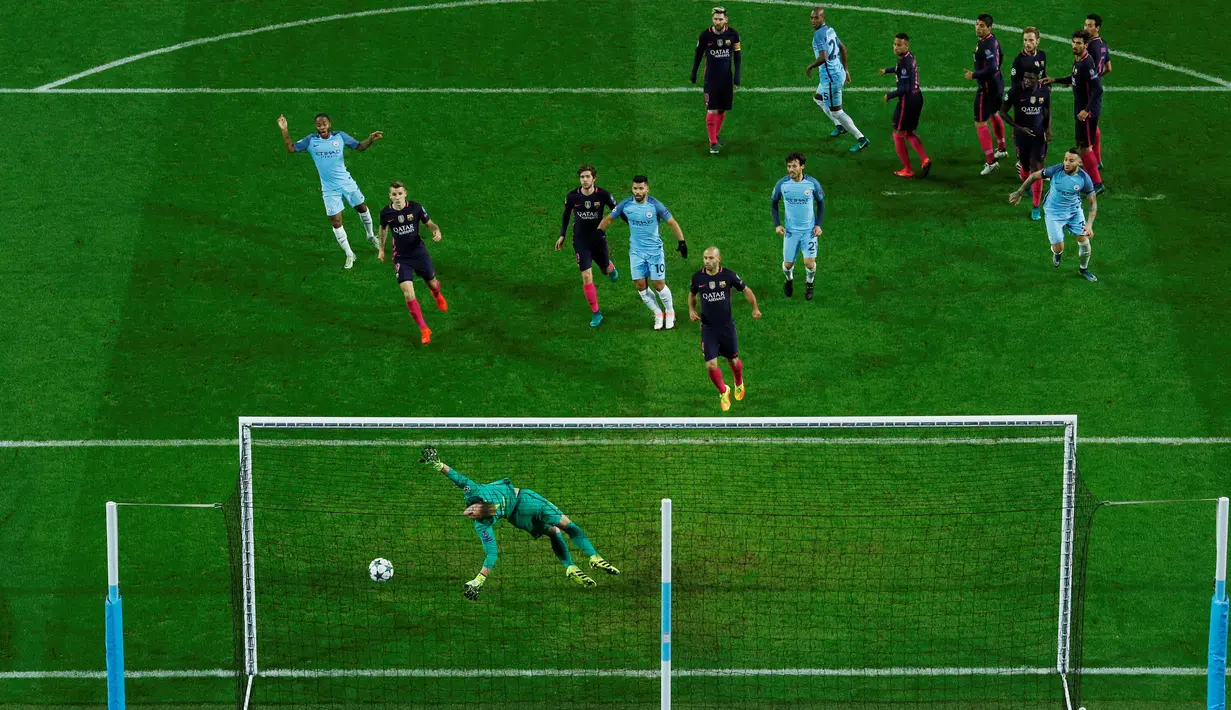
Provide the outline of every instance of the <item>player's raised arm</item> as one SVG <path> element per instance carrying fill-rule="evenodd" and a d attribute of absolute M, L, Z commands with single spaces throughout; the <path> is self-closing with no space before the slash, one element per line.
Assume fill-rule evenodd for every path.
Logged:
<path fill-rule="evenodd" d="M 289 153 L 293 153 L 297 152 L 296 143 L 290 139 L 288 131 L 288 122 L 284 115 L 280 115 L 277 120 L 277 124 L 280 129 L 285 148 Z"/>
<path fill-rule="evenodd" d="M 374 142 L 383 138 L 383 131 L 375 131 L 370 134 L 368 138 L 361 142 L 355 142 L 355 144 L 349 146 L 359 152 L 366 151 Z M 349 138 L 353 143 L 356 140 L 346 135 L 344 139 Z"/>
<path fill-rule="evenodd" d="M 486 581 L 498 559 L 498 549 L 495 537 L 494 525 L 475 520 L 474 525 L 476 532 L 479 536 L 485 552 L 483 566 L 475 578 L 465 583 L 463 589 L 463 593 L 466 599 L 473 601 L 477 601 L 482 587 Z"/>
<path fill-rule="evenodd" d="M 1042 180 L 1044 178 L 1042 169 L 1029 174 L 1019 188 L 1009 195 L 1010 204 L 1017 205 L 1025 191 L 1031 184 L 1038 180 Z"/>

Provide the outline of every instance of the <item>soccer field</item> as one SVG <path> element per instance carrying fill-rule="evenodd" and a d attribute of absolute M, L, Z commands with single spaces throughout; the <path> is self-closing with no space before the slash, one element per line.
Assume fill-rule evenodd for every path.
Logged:
<path fill-rule="evenodd" d="M 606 321 L 593 330 L 571 253 L 553 251 L 562 202 L 582 162 L 597 165 L 598 183 L 622 199 L 634 174 L 645 173 L 688 237 L 689 260 L 667 250 L 667 281 L 680 303 L 704 247 L 714 243 L 758 296 L 765 317 L 754 322 L 741 298 L 734 304 L 749 391 L 732 416 L 1077 413 L 1082 476 L 1100 500 L 1203 499 L 1231 492 L 1231 340 L 1225 163 L 1231 151 L 1214 122 L 1231 91 L 1231 59 L 1219 53 L 1221 4 L 1205 0 L 1181 6 L 1126 0 L 1113 7 L 877 1 L 874 6 L 833 6 L 828 17 L 850 51 L 852 83 L 844 105 L 873 145 L 854 155 L 810 99 L 808 3 L 734 0 L 726 5 L 743 42 L 743 86 L 723 129 L 724 152 L 708 154 L 700 93 L 687 83 L 694 44 L 713 2 L 455 2 L 409 8 L 400 2 L 105 3 L 87 0 L 10 7 L 0 57 L 0 105 L 11 135 L 5 162 L 12 175 L 0 296 L 0 459 L 0 707 L 78 707 L 103 702 L 104 501 L 220 503 L 236 484 L 236 416 L 719 416 L 718 401 L 701 362 L 695 325 L 658 333 L 628 279 L 596 282 Z M 1026 24 L 1065 38 L 1089 11 L 1102 12 L 1113 60 L 1102 120 L 1106 192 L 1100 199 L 1092 266 L 1099 283 L 1080 280 L 1072 241 L 1061 269 L 1051 268 L 1044 228 L 1006 200 L 1018 181 L 1009 161 L 984 178 L 963 71 L 971 66 L 974 15 L 990 11 L 1009 62 Z M 1083 700 L 1090 710 L 1203 708 L 1213 505 L 1106 507 L 1095 516 L 1087 578 Z M 121 515 L 128 657 L 130 704 L 180 709 L 233 704 L 233 642 L 227 536 L 219 510 L 125 509 Z M 430 249 L 451 307 L 440 314 L 417 285 L 434 341 L 422 347 L 388 265 L 375 260 L 352 210 L 343 217 L 360 261 L 349 271 L 328 227 L 310 157 L 285 153 L 274 119 L 285 113 L 297 140 L 320 110 L 356 138 L 381 129 L 386 138 L 346 161 L 374 209 L 384 205 L 388 182 L 401 179 L 444 231 Z M 782 296 L 781 243 L 770 223 L 769 194 L 790 151 L 803 151 L 827 198 L 815 301 Z M 879 68 L 893 65 L 892 36 L 910 32 L 927 101 L 919 131 L 935 164 L 928 180 L 899 180 Z M 452 598 L 480 553 L 457 520 L 455 560 L 435 575 Z M 1056 89 L 1054 158 L 1071 140 L 1069 93 Z M 560 500 L 579 501 L 591 487 L 620 491 L 600 468 L 591 480 L 558 488 Z M 609 235 L 616 265 L 627 270 L 628 227 L 616 224 Z M 1042 40 L 1055 74 L 1071 63 L 1067 41 Z M 758 486 L 765 472 L 732 461 L 725 474 Z M 82 439 L 109 445 L 36 445 Z"/>

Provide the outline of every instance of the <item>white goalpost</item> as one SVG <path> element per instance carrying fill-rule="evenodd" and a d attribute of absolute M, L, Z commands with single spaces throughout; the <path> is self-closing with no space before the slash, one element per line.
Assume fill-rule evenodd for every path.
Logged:
<path fill-rule="evenodd" d="M 346 452 L 367 455 L 388 451 L 390 460 L 404 460 L 424 445 L 509 452 L 525 446 L 540 451 L 594 447 L 628 448 L 630 463 L 659 450 L 704 452 L 707 446 L 751 447 L 766 462 L 757 473 L 742 473 L 754 487 L 757 475 L 779 475 L 784 450 L 818 451 L 811 458 L 793 454 L 790 473 L 808 481 L 808 461 L 844 460 L 892 492 L 894 476 L 901 476 L 907 489 L 911 470 L 900 452 L 944 449 L 971 451 L 1030 446 L 1031 466 L 1052 471 L 1049 511 L 1060 511 L 1059 525 L 1050 522 L 1053 576 L 1054 668 L 871 668 L 865 676 L 874 678 L 989 675 L 1054 676 L 1056 691 L 1070 710 L 1078 710 L 1080 690 L 1070 679 L 1080 672 L 1080 607 L 1084 520 L 1077 517 L 1082 486 L 1077 461 L 1077 419 L 1076 415 L 969 416 L 922 417 L 600 418 L 239 417 L 239 467 L 232 547 L 235 593 L 239 708 L 262 707 L 263 677 L 278 680 L 414 678 L 453 682 L 470 677 L 465 670 L 427 667 L 354 668 L 286 667 L 282 658 L 264 659 L 259 650 L 276 622 L 258 614 L 272 604 L 287 608 L 286 600 L 260 597 L 258 579 L 271 559 L 268 545 L 294 545 L 294 535 L 275 541 L 270 528 L 263 528 L 262 499 L 275 492 L 263 484 L 267 446 L 284 470 L 276 486 L 295 480 L 306 486 L 317 477 L 332 486 L 332 471 L 293 470 L 294 451 L 312 452 L 327 465 L 363 479 L 361 467 L 347 463 Z M 653 542 L 662 558 L 659 572 L 661 632 L 659 668 L 525 669 L 476 669 L 473 675 L 484 678 L 571 676 L 657 678 L 657 703 L 670 708 L 674 682 L 721 682 L 748 669 L 688 668 L 683 655 L 700 611 L 683 609 L 688 580 L 677 578 L 675 609 L 672 600 L 673 526 L 678 554 L 699 522 L 687 522 L 695 507 L 673 490 L 662 490 L 655 522 L 662 536 Z M 860 668 L 765 669 L 763 677 L 790 675 L 786 671 L 826 678 L 861 676 Z M 999 470 L 981 471 L 976 454 L 960 473 L 971 481 L 1004 473 Z M 944 469 L 944 454 L 928 452 L 919 465 L 931 476 Z M 853 525 L 827 532 L 825 540 L 872 533 Z M 885 472 L 876 469 L 881 452 L 897 457 Z M 1050 465 L 1036 452 L 1053 452 Z M 673 646 L 679 661 L 673 669 Z M 671 458 L 671 465 L 688 466 Z M 873 515 L 860 508 L 858 516 Z"/>

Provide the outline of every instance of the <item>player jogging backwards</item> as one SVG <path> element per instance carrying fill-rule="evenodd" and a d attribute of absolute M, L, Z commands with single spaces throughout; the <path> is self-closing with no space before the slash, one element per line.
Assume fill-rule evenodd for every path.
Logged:
<path fill-rule="evenodd" d="M 583 530 L 548 500 L 531 490 L 514 487 L 508 478 L 486 484 L 477 484 L 441 461 L 435 447 L 424 447 L 419 461 L 444 474 L 453 484 L 462 490 L 466 507 L 463 514 L 472 520 L 486 553 L 482 569 L 474 579 L 464 584 L 463 593 L 466 599 L 477 602 L 481 590 L 497 560 L 498 550 L 493 527 L 502 519 L 536 539 L 546 535 L 557 558 L 565 568 L 566 576 L 584 587 L 593 587 L 597 584 L 574 563 L 561 532 L 567 533 L 572 542 L 587 556 L 591 569 L 600 569 L 611 575 L 619 575 L 620 571 L 600 556 Z"/>

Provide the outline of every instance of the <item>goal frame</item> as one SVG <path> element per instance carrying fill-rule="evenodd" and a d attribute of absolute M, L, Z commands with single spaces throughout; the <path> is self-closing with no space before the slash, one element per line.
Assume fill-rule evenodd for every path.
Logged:
<path fill-rule="evenodd" d="M 239 476 L 243 622 L 244 671 L 246 678 L 246 696 L 250 697 L 254 679 L 259 673 L 256 619 L 257 612 L 254 528 L 252 431 L 258 429 L 473 430 L 668 430 L 676 432 L 690 430 L 899 430 L 1005 428 L 1063 428 L 1063 442 L 1060 571 L 1056 670 L 1062 682 L 1067 707 L 1072 708 L 1068 679 L 1072 638 L 1072 609 L 1076 500 L 1078 473 L 1076 456 L 1077 434 L 1077 414 L 1061 415 L 987 415 L 855 417 L 734 417 L 712 418 L 676 417 L 623 417 L 619 418 L 513 417 L 488 418 L 330 417 L 239 416 Z"/>

